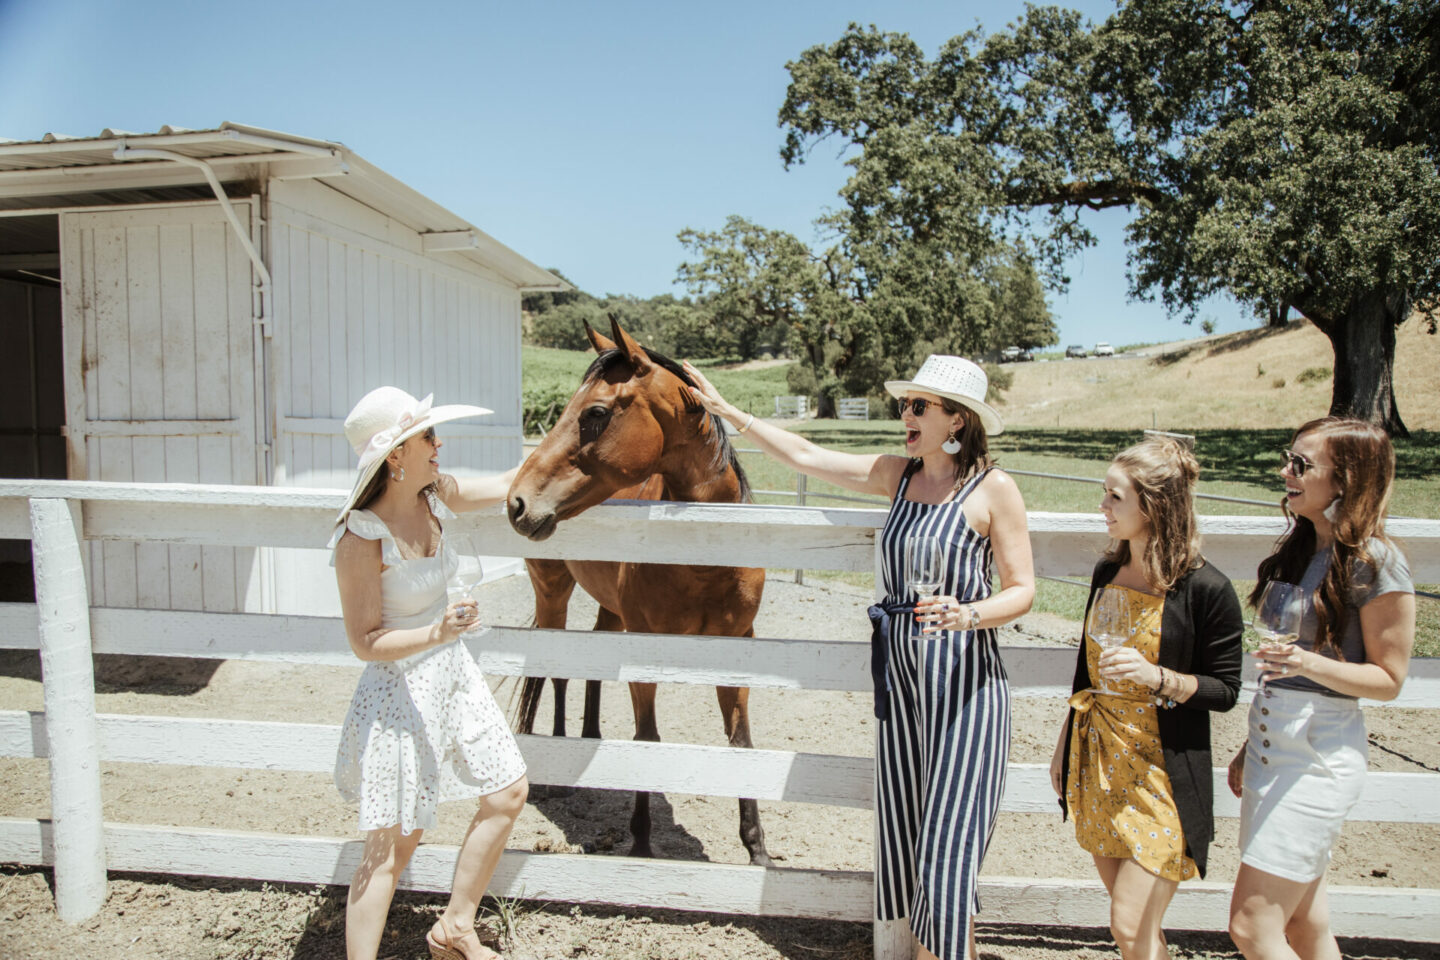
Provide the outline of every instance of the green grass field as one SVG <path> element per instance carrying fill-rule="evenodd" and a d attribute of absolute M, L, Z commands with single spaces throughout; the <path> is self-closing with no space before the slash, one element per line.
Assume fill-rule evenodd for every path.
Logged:
<path fill-rule="evenodd" d="M 1280 451 L 1290 441 L 1289 429 L 1251 430 L 1194 430 L 1201 469 L 1200 492 L 1263 501 L 1267 506 L 1199 499 L 1196 508 L 1203 515 L 1275 515 L 1283 487 L 1277 474 Z M 992 441 L 992 452 L 1005 469 L 1101 479 L 1113 455 L 1140 438 L 1138 430 L 1012 428 Z M 1397 479 L 1390 512 L 1400 516 L 1440 518 L 1440 434 L 1418 430 L 1410 439 L 1396 441 Z M 903 451 L 899 421 L 810 420 L 791 427 L 795 432 L 825 446 L 858 453 L 899 453 Z M 720 391 L 737 406 L 763 416 L 773 408 L 773 396 L 788 394 L 784 365 L 747 370 L 720 369 L 702 360 L 698 364 Z M 1097 511 L 1101 487 L 1097 484 L 1016 475 L 1016 481 L 1030 510 L 1060 512 Z M 537 386 L 574 390 L 594 354 L 525 346 L 523 358 L 526 392 Z M 755 491 L 779 491 L 778 495 L 756 494 L 756 503 L 795 503 L 796 474 L 761 454 L 741 452 L 742 462 Z M 1035 609 L 1080 620 L 1085 590 L 1060 583 L 1039 581 Z M 1418 600 L 1417 655 L 1440 656 L 1440 600 Z M 824 482 L 808 479 L 808 504 L 860 508 L 865 504 L 825 499 L 821 494 L 851 494 Z M 838 574 L 816 571 L 806 576 L 874 586 L 870 574 Z M 1243 597 L 1252 582 L 1235 581 Z M 1440 593 L 1437 585 L 1422 585 L 1422 589 Z M 735 445 L 744 452 L 746 443 L 740 436 Z"/>

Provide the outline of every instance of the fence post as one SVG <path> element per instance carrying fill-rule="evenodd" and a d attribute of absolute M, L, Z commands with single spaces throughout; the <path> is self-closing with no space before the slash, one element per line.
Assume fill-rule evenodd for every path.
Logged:
<path fill-rule="evenodd" d="M 106 873 L 92 654 L 87 585 L 81 549 L 84 544 L 79 502 L 48 498 L 29 501 L 51 788 L 52 839 L 57 913 L 64 922 L 77 923 L 96 915 L 106 897 Z"/>
<path fill-rule="evenodd" d="M 797 472 L 796 491 L 796 502 L 798 506 L 806 506 L 807 476 L 802 472 Z M 804 585 L 804 569 L 797 569 L 795 572 L 795 584 Z"/>

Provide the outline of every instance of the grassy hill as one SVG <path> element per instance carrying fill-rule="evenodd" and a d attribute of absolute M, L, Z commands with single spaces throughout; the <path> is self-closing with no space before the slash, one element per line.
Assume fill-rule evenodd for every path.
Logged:
<path fill-rule="evenodd" d="M 1258 329 L 1125 353 L 1115 357 L 1012 364 L 1014 380 L 1000 408 L 1008 427 L 1132 429 L 1257 428 L 1288 428 L 1329 412 L 1333 356 L 1328 339 L 1307 321 L 1297 321 L 1282 329 Z M 1426 334 L 1414 318 L 1401 327 L 1397 335 L 1395 383 L 1401 416 L 1411 430 L 1440 430 L 1440 338 Z"/>

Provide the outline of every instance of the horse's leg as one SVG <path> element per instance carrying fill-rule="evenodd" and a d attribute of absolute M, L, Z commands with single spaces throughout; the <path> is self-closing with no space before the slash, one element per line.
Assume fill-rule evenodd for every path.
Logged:
<path fill-rule="evenodd" d="M 597 739 L 601 737 L 600 726 L 601 682 L 597 680 L 586 680 L 582 729 L 581 737 Z M 618 632 L 623 630 L 623 624 L 619 615 L 601 606 L 594 627 L 594 631 Z"/>
<path fill-rule="evenodd" d="M 630 689 L 636 724 L 634 740 L 656 742 L 660 740 L 655 715 L 656 683 L 630 682 Z M 632 844 L 630 856 L 653 857 L 651 842 L 650 793 L 641 791 L 636 793 L 634 810 L 631 820 Z"/>
<path fill-rule="evenodd" d="M 535 600 L 535 627 L 564 630 L 567 622 L 568 602 L 577 582 L 563 560 L 527 559 L 526 563 Z M 516 732 L 531 733 L 544 682 L 544 677 L 526 677 L 522 689 L 520 722 Z M 552 686 L 554 697 L 554 717 L 552 735 L 565 736 L 565 679 L 555 679 Z M 531 799 L 565 796 L 573 792 L 573 788 L 532 784 L 529 795 Z"/>
<path fill-rule="evenodd" d="M 731 747 L 752 748 L 752 744 L 748 720 L 748 687 L 717 686 L 716 691 L 728 741 Z M 757 800 L 750 798 L 739 798 L 740 838 L 750 856 L 751 865 L 769 866 L 773 863 L 765 848 L 764 833 L 759 817 Z"/>

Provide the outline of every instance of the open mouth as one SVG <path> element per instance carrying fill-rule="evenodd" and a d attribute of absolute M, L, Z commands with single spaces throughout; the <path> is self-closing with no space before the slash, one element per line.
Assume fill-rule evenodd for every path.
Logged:
<path fill-rule="evenodd" d="M 1286 485 L 1286 497 L 1289 499 L 1295 499 L 1302 495 L 1302 491 L 1300 489 Z"/>
<path fill-rule="evenodd" d="M 911 428 L 907 428 L 905 441 L 908 446 L 918 442 L 922 433 L 917 429 Z"/>

